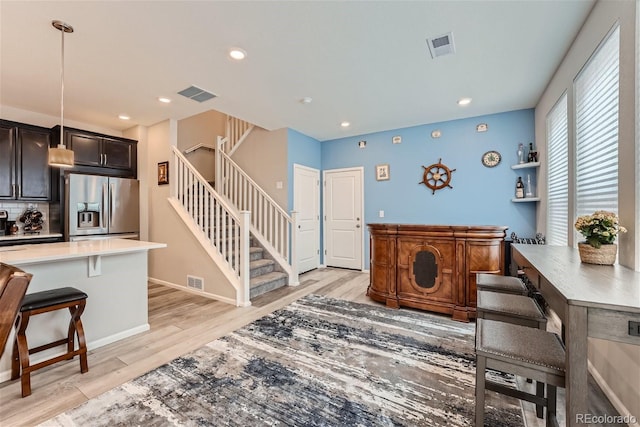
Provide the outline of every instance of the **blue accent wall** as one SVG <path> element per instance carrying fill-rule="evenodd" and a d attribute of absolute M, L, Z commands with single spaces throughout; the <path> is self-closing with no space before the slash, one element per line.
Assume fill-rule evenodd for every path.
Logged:
<path fill-rule="evenodd" d="M 521 175 L 524 182 L 530 172 L 535 194 L 536 169 L 511 170 L 510 166 L 517 163 L 517 148 L 519 143 L 527 144 L 534 141 L 534 109 L 528 109 L 387 131 L 321 142 L 322 170 L 359 166 L 364 166 L 364 187 L 365 223 L 405 223 L 471 225 L 508 225 L 507 236 L 513 231 L 522 236 L 535 236 L 536 212 L 537 202 L 513 203 L 516 178 Z M 455 171 L 452 175 L 451 187 L 440 190 L 434 193 L 420 182 L 424 171 L 423 167 L 440 161 Z M 502 154 L 502 162 L 494 168 L 486 168 L 481 161 L 482 155 L 489 150 L 496 150 Z M 375 181 L 375 165 L 387 163 L 390 167 L 390 181 Z M 365 268 L 369 267 L 369 235 L 365 235 Z M 488 132 L 476 132 L 476 124 L 488 124 Z M 441 131 L 441 138 L 434 139 L 430 135 L 436 129 Z M 401 144 L 392 144 L 393 136 L 402 136 Z M 366 149 L 358 148 L 359 140 L 366 140 Z M 377 216 L 380 210 L 384 211 L 384 219 Z M 295 153 L 301 159 L 302 153 Z"/>
<path fill-rule="evenodd" d="M 288 209 L 290 212 L 293 208 L 293 190 L 294 164 L 298 164 L 322 171 L 321 156 L 321 143 L 317 140 L 311 137 L 305 135 L 292 129 L 288 129 L 287 142 L 288 168 L 288 181 L 290 184 L 288 187 Z"/>

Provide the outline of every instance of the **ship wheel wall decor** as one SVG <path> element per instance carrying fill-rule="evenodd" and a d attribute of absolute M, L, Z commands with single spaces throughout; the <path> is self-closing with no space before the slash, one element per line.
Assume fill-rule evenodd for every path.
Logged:
<path fill-rule="evenodd" d="M 438 163 L 433 164 L 427 167 L 426 166 L 422 166 L 424 170 L 423 179 L 419 184 L 423 184 L 432 190 L 432 196 L 438 190 L 448 187 L 453 188 L 450 184 L 452 176 L 452 173 L 457 169 L 451 169 L 442 163 L 442 159 L 440 158 Z"/>

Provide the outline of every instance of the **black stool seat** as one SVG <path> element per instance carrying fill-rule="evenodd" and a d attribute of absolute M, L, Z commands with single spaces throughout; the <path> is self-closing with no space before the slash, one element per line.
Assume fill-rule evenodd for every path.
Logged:
<path fill-rule="evenodd" d="M 87 298 L 87 294 L 73 287 L 65 287 L 56 289 L 27 294 L 23 299 L 20 311 L 22 312 L 34 310 L 59 304 L 63 304 Z"/>

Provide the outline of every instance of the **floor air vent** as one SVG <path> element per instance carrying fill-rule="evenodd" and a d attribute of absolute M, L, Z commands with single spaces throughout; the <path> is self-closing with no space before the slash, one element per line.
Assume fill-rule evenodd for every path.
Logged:
<path fill-rule="evenodd" d="M 432 57 L 433 58 L 455 53 L 455 50 L 453 38 L 453 34 L 451 32 L 431 39 L 427 39 L 427 43 Z"/>
<path fill-rule="evenodd" d="M 216 97 L 216 95 L 195 86 L 191 86 L 177 93 L 198 102 L 203 102 Z"/>
<path fill-rule="evenodd" d="M 202 292 L 203 288 L 203 278 L 189 275 L 187 275 L 187 287 L 194 289 L 201 290 Z"/>

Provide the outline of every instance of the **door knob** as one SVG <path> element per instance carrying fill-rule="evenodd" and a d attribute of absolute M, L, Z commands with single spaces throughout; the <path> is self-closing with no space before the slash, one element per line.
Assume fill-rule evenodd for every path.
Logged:
<path fill-rule="evenodd" d="M 358 224 L 357 223 L 356 228 L 360 228 L 360 224 Z"/>

